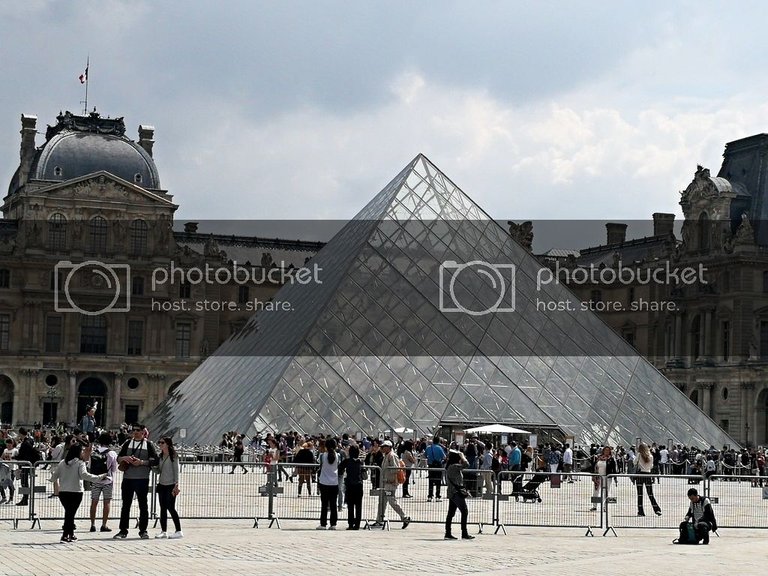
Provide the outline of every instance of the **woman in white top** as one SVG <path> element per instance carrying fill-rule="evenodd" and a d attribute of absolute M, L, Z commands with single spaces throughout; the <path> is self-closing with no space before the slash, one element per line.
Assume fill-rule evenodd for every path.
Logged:
<path fill-rule="evenodd" d="M 329 509 L 330 509 L 330 530 L 336 529 L 338 511 L 335 505 L 339 490 L 338 481 L 338 472 L 339 458 L 336 452 L 336 443 L 334 439 L 328 439 L 325 443 L 326 452 L 319 454 L 319 460 L 320 468 L 318 480 L 318 487 L 321 498 L 321 505 L 320 526 L 316 529 L 321 530 L 326 529 Z"/>
<path fill-rule="evenodd" d="M 609 446 L 604 446 L 600 454 L 595 459 L 593 469 L 593 483 L 594 487 L 593 494 L 593 505 L 590 511 L 597 511 L 596 499 L 601 498 L 602 504 L 605 505 L 605 499 L 609 497 L 610 487 L 610 482 L 606 477 L 617 473 L 616 461 L 612 453 L 612 448 Z M 603 484 L 605 484 L 605 490 L 603 491 Z"/>
<path fill-rule="evenodd" d="M 638 452 L 634 461 L 636 477 L 635 482 L 637 493 L 638 516 L 645 516 L 643 508 L 643 486 L 645 486 L 651 504 L 656 515 L 661 516 L 662 513 L 653 493 L 651 472 L 653 465 L 653 457 L 648 446 L 645 443 L 641 443 L 638 448 Z"/>

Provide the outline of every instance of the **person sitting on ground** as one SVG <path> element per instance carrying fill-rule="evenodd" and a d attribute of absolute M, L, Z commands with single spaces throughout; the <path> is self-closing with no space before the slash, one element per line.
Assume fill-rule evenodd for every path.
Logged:
<path fill-rule="evenodd" d="M 687 523 L 692 522 L 695 528 L 696 536 L 696 544 L 700 539 L 704 545 L 709 544 L 709 531 L 717 531 L 717 525 L 713 510 L 709 499 L 700 496 L 696 488 L 690 488 L 687 493 L 690 503 L 689 508 L 684 521 L 680 526 L 680 530 L 681 536 L 687 529 Z M 680 543 L 684 543 L 681 538 Z"/>

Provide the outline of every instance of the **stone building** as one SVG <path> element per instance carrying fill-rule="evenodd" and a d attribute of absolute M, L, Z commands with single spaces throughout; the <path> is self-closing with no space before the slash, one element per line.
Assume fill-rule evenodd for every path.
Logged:
<path fill-rule="evenodd" d="M 243 325 L 255 307 L 266 305 L 283 282 L 319 250 L 321 244 L 199 231 L 197 223 L 188 223 L 182 231 L 174 228 L 174 214 L 178 206 L 161 184 L 153 157 L 154 127 L 140 125 L 138 142 L 126 138 L 123 118 L 103 118 L 96 112 L 82 117 L 66 112 L 46 131 L 44 144 L 36 146 L 37 118 L 22 115 L 20 161 L 2 204 L 3 218 L 0 222 L 0 422 L 18 424 L 80 421 L 87 405 L 98 402 L 96 417 L 99 425 L 110 426 L 142 419 L 210 353 Z M 244 283 L 233 280 L 199 281 L 195 273 L 208 269 L 226 269 L 246 265 L 255 281 Z"/>
<path fill-rule="evenodd" d="M 622 302 L 625 307 L 596 309 L 603 319 L 649 359 L 697 405 L 735 439 L 745 444 L 768 445 L 768 209 L 768 134 L 761 134 L 727 143 L 723 163 L 716 177 L 699 165 L 692 181 L 679 195 L 684 219 L 678 237 L 674 238 L 673 215 L 654 214 L 654 236 L 628 241 L 625 236 L 626 224 L 608 224 L 608 239 L 605 245 L 580 251 L 570 258 L 570 267 L 604 266 L 615 267 L 619 261 L 638 270 L 666 266 L 703 270 L 704 282 L 655 285 L 589 283 L 569 285 L 583 302 Z M 640 299 L 658 303 L 656 307 L 632 309 L 630 305 Z M 554 259 L 543 255 L 542 259 L 554 265 Z"/>

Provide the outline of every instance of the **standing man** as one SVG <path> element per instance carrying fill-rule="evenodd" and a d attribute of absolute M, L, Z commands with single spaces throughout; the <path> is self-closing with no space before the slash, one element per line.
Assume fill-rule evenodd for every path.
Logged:
<path fill-rule="evenodd" d="M 92 439 L 96 429 L 95 414 L 95 407 L 87 406 L 86 413 L 83 417 L 80 424 L 80 430 L 85 434 L 89 435 L 89 439 Z"/>
<path fill-rule="evenodd" d="M 522 463 L 522 453 L 519 447 L 514 440 L 511 444 L 511 450 L 508 457 L 510 472 L 522 472 L 521 461 Z M 519 473 L 512 476 L 513 485 L 512 492 L 518 492 L 522 491 L 523 475 Z"/>
<path fill-rule="evenodd" d="M 570 443 L 566 443 L 562 458 L 564 475 L 565 473 L 568 483 L 573 483 L 573 478 L 571 474 L 573 467 L 573 452 L 569 444 Z"/>
<path fill-rule="evenodd" d="M 381 445 L 381 452 L 383 453 L 382 472 L 382 490 L 384 491 L 380 498 L 378 512 L 376 521 L 373 526 L 383 526 L 387 503 L 399 515 L 403 523 L 402 529 L 406 529 L 410 523 L 411 518 L 407 516 L 397 502 L 395 497 L 397 486 L 397 476 L 399 468 L 399 460 L 393 450 L 393 445 L 391 441 L 385 440 Z"/>
<path fill-rule="evenodd" d="M 29 462 L 33 465 L 42 459 L 40 452 L 35 448 L 33 440 L 28 435 L 27 431 L 24 427 L 20 427 L 18 431 L 16 460 Z M 27 467 L 21 467 L 21 488 L 27 490 L 19 490 L 22 494 L 22 499 L 15 505 L 20 506 L 26 506 L 29 502 L 28 498 L 30 469 Z"/>
<path fill-rule="evenodd" d="M 442 483 L 443 467 L 446 455 L 440 443 L 440 438 L 435 437 L 430 445 L 428 445 L 425 451 L 425 455 L 427 460 L 429 470 L 428 475 L 428 502 L 432 502 L 433 498 L 433 487 L 436 491 L 436 497 L 437 501 L 441 501 L 441 487 Z"/>
<path fill-rule="evenodd" d="M 118 464 L 122 466 L 124 472 L 121 489 L 122 504 L 119 531 L 113 538 L 127 538 L 130 518 L 130 511 L 134 495 L 135 495 L 140 509 L 139 523 L 139 535 L 141 539 L 148 539 L 147 529 L 149 520 L 147 499 L 149 488 L 149 478 L 151 466 L 158 465 L 157 451 L 150 441 L 145 438 L 145 428 L 140 424 L 134 424 L 132 428 L 132 438 L 123 444 L 118 455 Z"/>
<path fill-rule="evenodd" d="M 102 432 L 98 439 L 98 445 L 91 454 L 90 469 L 91 474 L 98 475 L 106 474 L 105 478 L 98 482 L 94 482 L 91 487 L 91 498 L 90 517 L 91 523 L 90 532 L 96 532 L 95 519 L 100 496 L 103 497 L 103 508 L 101 532 L 112 532 L 107 525 L 110 513 L 113 490 L 114 477 L 117 470 L 117 454 L 110 447 L 112 440 L 109 432 Z"/>

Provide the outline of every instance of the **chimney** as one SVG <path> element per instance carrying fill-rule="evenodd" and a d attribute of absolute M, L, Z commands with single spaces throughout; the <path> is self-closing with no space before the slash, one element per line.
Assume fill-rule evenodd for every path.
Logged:
<path fill-rule="evenodd" d="M 155 128 L 152 126 L 148 126 L 140 125 L 138 130 L 139 134 L 139 144 L 152 158 L 153 152 L 154 136 L 154 132 Z"/>
<path fill-rule="evenodd" d="M 626 238 L 626 234 L 627 224 L 623 223 L 606 223 L 607 239 L 607 244 L 616 244 L 625 242 Z"/>
<path fill-rule="evenodd" d="M 198 229 L 198 222 L 186 222 L 184 225 L 184 232 L 187 233 L 197 233 Z"/>
<path fill-rule="evenodd" d="M 31 166 L 36 150 L 35 146 L 36 128 L 37 116 L 21 114 L 21 120 L 22 128 L 20 132 L 21 136 L 20 159 L 20 163 L 19 186 L 26 184 Z"/>
<path fill-rule="evenodd" d="M 673 234 L 675 214 L 663 213 L 653 213 L 653 236 L 668 236 Z"/>

